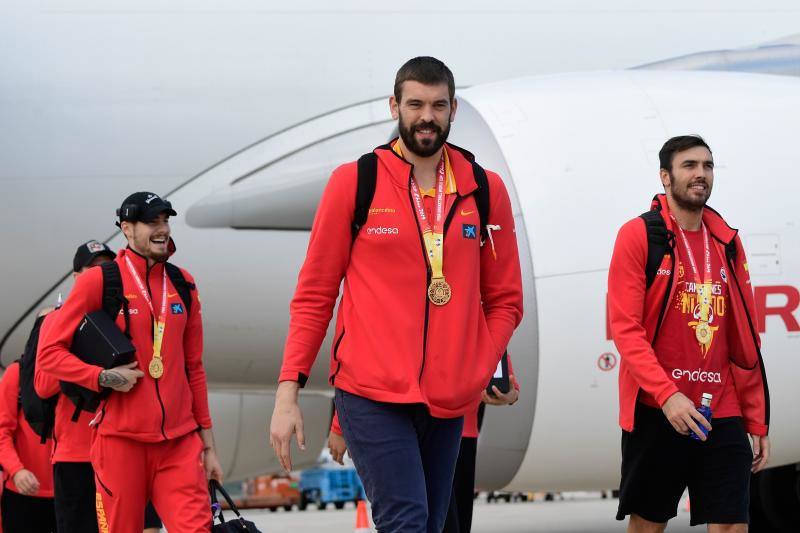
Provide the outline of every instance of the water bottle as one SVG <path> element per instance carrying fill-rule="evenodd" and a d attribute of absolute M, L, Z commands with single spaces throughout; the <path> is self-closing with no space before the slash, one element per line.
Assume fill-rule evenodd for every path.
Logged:
<path fill-rule="evenodd" d="M 708 393 L 702 393 L 701 405 L 698 409 L 699 413 L 704 416 L 710 424 L 712 416 L 711 403 L 712 399 L 712 395 Z M 708 430 L 701 424 L 698 421 L 697 423 L 700 429 L 707 438 L 708 435 Z M 693 430 L 690 435 L 692 439 L 700 441 L 700 438 Z"/>

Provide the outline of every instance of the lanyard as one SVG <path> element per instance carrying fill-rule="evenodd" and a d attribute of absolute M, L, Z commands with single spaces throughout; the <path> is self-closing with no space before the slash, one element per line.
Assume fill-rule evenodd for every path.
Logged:
<path fill-rule="evenodd" d="M 163 269 L 162 284 L 162 302 L 159 316 L 156 316 L 151 298 L 129 257 L 126 256 L 126 266 L 137 285 L 142 296 L 148 304 L 154 319 L 153 348 L 153 358 L 161 359 L 161 350 L 163 338 L 165 330 L 167 299 L 167 279 L 166 268 Z"/>
<path fill-rule="evenodd" d="M 443 278 L 443 244 L 446 195 L 445 193 L 448 173 L 450 165 L 446 150 L 443 150 L 441 159 L 437 168 L 437 175 L 434 218 L 432 227 L 425 210 L 421 192 L 415 177 L 411 179 L 410 188 L 416 211 L 416 215 L 419 219 L 428 258 L 432 271 L 432 279 Z M 394 146 L 394 151 L 403 156 L 399 143 Z"/>
<path fill-rule="evenodd" d="M 701 284 L 700 276 L 692 249 L 683 229 L 679 225 L 674 217 L 672 217 L 685 246 L 695 280 L 696 293 L 698 297 L 700 306 L 699 314 L 698 318 L 702 321 L 708 322 L 711 303 L 711 287 L 712 283 L 711 266 L 711 254 L 709 242 L 708 232 L 705 224 L 701 222 L 701 228 L 703 233 L 704 249 L 704 277 Z"/>

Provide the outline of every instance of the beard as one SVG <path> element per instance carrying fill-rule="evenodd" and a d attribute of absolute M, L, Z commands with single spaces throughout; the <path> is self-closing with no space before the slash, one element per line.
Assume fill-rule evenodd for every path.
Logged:
<path fill-rule="evenodd" d="M 669 186 L 672 198 L 679 207 L 687 211 L 694 212 L 702 210 L 706 205 L 711 193 L 711 187 L 709 183 L 704 181 L 707 187 L 704 195 L 697 197 L 689 194 L 688 187 L 697 181 L 692 182 L 687 185 L 677 185 L 674 177 L 670 171 L 670 184 Z"/>
<path fill-rule="evenodd" d="M 400 136 L 406 148 L 415 154 L 420 157 L 429 157 L 435 154 L 445 143 L 450 133 L 450 121 L 448 120 L 446 128 L 443 129 L 433 122 L 423 122 L 413 125 L 406 125 L 401 114 L 398 126 Z M 435 133 L 435 137 L 431 140 L 426 139 L 421 142 L 416 141 L 415 133 L 420 129 L 430 129 Z"/>

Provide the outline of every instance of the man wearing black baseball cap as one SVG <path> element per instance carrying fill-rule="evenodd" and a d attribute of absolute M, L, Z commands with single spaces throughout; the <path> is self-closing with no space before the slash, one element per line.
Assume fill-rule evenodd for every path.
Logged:
<path fill-rule="evenodd" d="M 98 525 L 116 533 L 142 533 L 144 504 L 150 499 L 171 533 L 207 533 L 211 518 L 207 481 L 210 476 L 221 482 L 222 473 L 215 449 L 208 405 L 206 378 L 202 362 L 202 330 L 201 307 L 194 281 L 188 272 L 166 261 L 175 252 L 168 217 L 177 215 L 170 203 L 153 193 L 139 192 L 127 197 L 117 211 L 118 224 L 129 245 L 119 252 L 113 263 L 120 276 L 127 305 L 130 338 L 136 350 L 133 363 L 108 370 L 88 364 L 70 352 L 72 333 L 86 314 L 102 308 L 103 269 L 89 269 L 77 278 L 75 286 L 59 312 L 54 314 L 53 325 L 41 333 L 40 358 L 48 361 L 45 370 L 57 379 L 73 382 L 96 391 L 106 388 L 113 390 L 94 417 L 93 424 L 96 429 L 90 454 L 97 487 L 96 506 Z M 115 321 L 120 330 L 125 330 L 125 309 L 125 305 Z"/>
<path fill-rule="evenodd" d="M 78 247 L 73 260 L 73 272 L 76 274 L 91 266 L 94 266 L 103 261 L 95 261 L 99 258 L 106 257 L 112 260 L 117 256 L 106 244 L 94 240 L 90 240 Z"/>
<path fill-rule="evenodd" d="M 53 429 L 54 440 L 59 443 L 54 449 L 50 460 L 53 466 L 55 517 L 58 533 L 97 533 L 98 529 L 95 511 L 95 487 L 94 472 L 90 462 L 90 451 L 92 436 L 92 429 L 89 424 L 94 415 L 86 411 L 81 411 L 77 419 L 73 419 L 75 408 L 66 395 L 60 395 L 56 404 Z M 115 259 L 116 255 L 108 246 L 95 240 L 91 240 L 78 246 L 73 259 L 73 274 L 75 278 L 87 269 Z M 59 381 L 42 370 L 42 365 L 37 361 L 34 383 L 36 393 L 42 398 L 49 398 L 60 393 Z M 145 515 L 145 527 L 160 528 L 161 523 L 152 506 L 148 505 Z M 48 318 L 40 325 L 43 329 L 47 327 Z"/>

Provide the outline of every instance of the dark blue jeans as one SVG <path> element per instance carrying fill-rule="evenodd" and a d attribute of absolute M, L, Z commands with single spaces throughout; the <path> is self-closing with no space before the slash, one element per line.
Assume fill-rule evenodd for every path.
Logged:
<path fill-rule="evenodd" d="M 456 459 L 458 455 L 464 417 L 452 419 L 433 418 L 423 404 L 396 404 L 377 402 L 336 389 L 335 394 L 335 405 L 345 440 L 372 507 L 373 520 L 379 533 L 440 533 L 444 525 L 450 499 Z"/>

